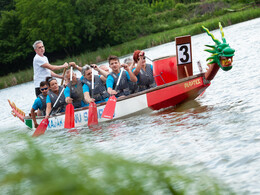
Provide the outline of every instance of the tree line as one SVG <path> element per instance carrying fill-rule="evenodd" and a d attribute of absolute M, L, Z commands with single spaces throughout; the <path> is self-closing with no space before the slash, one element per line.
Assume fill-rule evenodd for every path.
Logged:
<path fill-rule="evenodd" d="M 201 0 L 29 0 L 0 0 L 1 13 L 0 18 L 0 76 L 13 72 L 31 67 L 34 53 L 32 46 L 33 42 L 40 39 L 44 42 L 48 56 L 51 61 L 56 59 L 74 55 L 87 51 L 93 51 L 105 47 L 116 45 L 157 31 L 164 30 L 166 27 L 160 27 L 160 22 L 164 20 L 166 24 L 170 14 L 171 19 L 183 17 L 181 10 L 187 11 L 184 3 L 195 3 Z M 164 14 L 159 13 L 166 10 L 172 10 Z M 149 28 L 154 25 L 157 28 Z M 177 6 L 179 10 L 173 9 Z"/>

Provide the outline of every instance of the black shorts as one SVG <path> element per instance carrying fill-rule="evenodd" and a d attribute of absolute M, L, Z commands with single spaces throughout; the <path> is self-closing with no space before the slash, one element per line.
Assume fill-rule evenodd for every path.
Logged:
<path fill-rule="evenodd" d="M 35 92 L 37 98 L 40 93 L 41 95 L 40 87 L 36 88 L 35 87 Z"/>

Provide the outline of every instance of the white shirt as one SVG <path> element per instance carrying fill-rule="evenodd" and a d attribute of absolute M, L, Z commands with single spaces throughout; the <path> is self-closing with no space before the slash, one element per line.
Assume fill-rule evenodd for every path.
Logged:
<path fill-rule="evenodd" d="M 49 63 L 48 58 L 45 56 L 42 57 L 37 54 L 36 54 L 33 60 L 34 77 L 34 84 L 35 88 L 36 88 L 40 87 L 40 83 L 41 81 L 45 81 L 46 79 L 46 77 L 51 76 L 51 70 L 50 70 L 46 68 L 41 67 L 43 64 L 48 63 Z"/>

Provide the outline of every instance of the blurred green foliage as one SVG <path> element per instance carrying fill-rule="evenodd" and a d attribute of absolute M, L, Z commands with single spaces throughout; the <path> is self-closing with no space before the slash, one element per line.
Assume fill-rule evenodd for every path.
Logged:
<path fill-rule="evenodd" d="M 154 165 L 144 162 L 136 162 L 132 160 L 127 160 L 117 155 L 105 154 L 90 148 L 84 151 L 84 145 L 80 146 L 77 142 L 77 149 L 64 150 L 62 154 L 58 154 L 53 151 L 51 147 L 25 136 L 21 136 L 19 141 L 23 140 L 23 147 L 20 147 L 17 152 L 13 153 L 12 158 L 6 159 L 8 167 L 0 167 L 1 174 L 0 179 L 0 190 L 2 194 L 14 194 L 18 195 L 27 194 L 47 195 L 62 194 L 93 194 L 97 195 L 109 194 L 107 195 L 116 194 L 183 194 L 234 194 L 226 185 L 202 172 L 196 173 L 185 171 L 185 167 L 178 167 L 162 165 Z"/>

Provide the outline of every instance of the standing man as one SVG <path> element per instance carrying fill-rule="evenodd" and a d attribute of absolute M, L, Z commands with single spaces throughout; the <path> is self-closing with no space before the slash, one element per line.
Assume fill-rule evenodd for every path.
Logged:
<path fill-rule="evenodd" d="M 41 81 L 45 81 L 46 77 L 53 77 L 62 78 L 62 76 L 55 73 L 53 71 L 62 69 L 68 67 L 68 63 L 64 63 L 64 64 L 59 66 L 50 64 L 47 57 L 45 55 L 44 57 L 45 49 L 45 48 L 42 41 L 40 39 L 33 44 L 33 47 L 36 53 L 36 54 L 33 60 L 34 78 L 34 83 L 36 96 L 37 96 L 41 93 L 40 88 L 40 83 Z"/>

